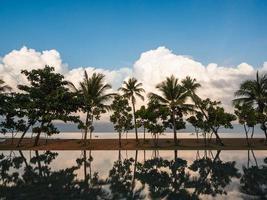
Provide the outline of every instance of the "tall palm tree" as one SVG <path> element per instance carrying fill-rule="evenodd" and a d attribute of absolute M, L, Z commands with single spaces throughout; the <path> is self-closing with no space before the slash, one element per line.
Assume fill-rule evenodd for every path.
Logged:
<path fill-rule="evenodd" d="M 193 102 L 194 102 L 195 106 L 199 109 L 207 121 L 208 119 L 208 117 L 205 111 L 203 110 L 206 109 L 202 107 L 201 101 L 202 101 L 200 97 L 196 94 L 196 90 L 200 87 L 201 87 L 201 84 L 198 83 L 195 78 L 192 79 L 191 77 L 187 76 L 186 78 L 182 80 L 183 87 L 187 90 L 188 94 Z M 211 127 L 212 131 L 215 135 L 218 142 L 222 145 L 223 145 L 223 143 L 214 127 Z"/>
<path fill-rule="evenodd" d="M 0 93 L 4 92 L 8 90 L 9 90 L 13 89 L 9 86 L 4 84 L 6 83 L 1 79 L 0 80 Z"/>
<path fill-rule="evenodd" d="M 246 104 L 255 107 L 259 113 L 263 114 L 266 110 L 267 100 L 267 74 L 260 76 L 257 70 L 256 76 L 256 80 L 247 80 L 242 83 L 241 84 L 239 90 L 235 91 L 235 95 L 237 98 L 233 100 L 234 105 L 242 104 Z M 265 134 L 266 140 L 267 143 L 267 128 L 264 120 L 261 125 L 261 127 Z"/>
<path fill-rule="evenodd" d="M 124 96 L 130 100 L 131 100 L 132 104 L 133 112 L 134 123 L 136 138 L 137 143 L 138 141 L 138 137 L 136 121 L 135 110 L 136 98 L 135 96 L 139 97 L 140 99 L 144 100 L 144 98 L 142 95 L 145 91 L 142 87 L 142 83 L 138 83 L 137 79 L 133 77 L 131 78 L 129 78 L 128 81 L 124 81 L 123 84 L 123 86 L 119 88 L 119 91 L 122 91 Z"/>
<path fill-rule="evenodd" d="M 172 122 L 173 131 L 174 135 L 174 141 L 176 145 L 178 144 L 176 126 L 177 126 L 176 121 L 177 116 L 178 116 L 191 110 L 192 110 L 192 106 L 191 104 L 187 104 L 185 103 L 188 97 L 188 93 L 184 87 L 180 84 L 178 83 L 178 79 L 171 75 L 172 76 L 165 78 L 167 79 L 156 86 L 156 87 L 161 93 L 161 95 L 156 94 L 154 93 L 150 93 L 149 96 L 150 99 L 154 99 L 158 100 L 161 105 L 169 108 Z"/>
<path fill-rule="evenodd" d="M 104 81 L 104 75 L 100 73 L 93 73 L 91 77 L 89 77 L 85 69 L 84 73 L 84 77 L 83 81 L 79 83 L 79 88 L 77 89 L 74 85 L 70 83 L 70 84 L 78 93 L 80 97 L 82 106 L 82 111 L 87 114 L 85 119 L 84 126 L 84 140 L 86 143 L 88 130 L 90 131 L 90 141 L 92 138 L 92 133 L 94 129 L 93 127 L 93 123 L 94 119 L 99 119 L 100 115 L 110 109 L 110 107 L 107 103 L 114 95 L 114 93 L 107 93 L 107 90 L 111 89 L 111 85 L 109 84 L 105 84 Z"/>

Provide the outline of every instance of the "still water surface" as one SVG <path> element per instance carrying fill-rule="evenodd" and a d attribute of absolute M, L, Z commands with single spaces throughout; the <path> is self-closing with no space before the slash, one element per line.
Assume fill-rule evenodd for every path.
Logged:
<path fill-rule="evenodd" d="M 167 150 L 157 151 L 90 151 L 4 151 L 0 152 L 0 199 L 267 199 L 267 151 L 181 151 L 171 151 Z"/>

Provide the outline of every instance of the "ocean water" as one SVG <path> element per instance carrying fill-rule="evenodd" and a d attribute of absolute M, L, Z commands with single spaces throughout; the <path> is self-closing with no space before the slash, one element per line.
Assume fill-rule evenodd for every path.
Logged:
<path fill-rule="evenodd" d="M 80 132 L 60 132 L 59 134 L 55 134 L 51 136 L 49 136 L 49 138 L 70 139 L 81 139 L 84 133 Z M 118 133 L 116 132 L 93 132 L 92 137 L 94 139 L 117 139 L 118 137 Z M 245 137 L 245 133 L 241 132 L 222 132 L 218 134 L 223 138 L 243 138 Z M 196 138 L 196 134 L 192 132 L 177 132 L 178 138 Z M 159 138 L 173 138 L 173 133 L 171 132 L 164 132 L 166 133 L 160 135 Z M 135 138 L 135 133 L 131 132 L 126 134 L 126 133 L 122 134 L 122 138 Z M 265 135 L 261 132 L 255 132 L 253 137 L 256 138 L 263 138 Z M 5 135 L 1 135 L 0 138 L 4 138 L 11 137 L 11 133 L 9 133 Z M 143 138 L 145 135 L 141 132 L 138 133 L 139 138 Z M 34 137 L 35 135 L 30 134 L 32 133 L 28 133 L 24 136 L 27 137 Z M 152 138 L 152 137 L 150 133 L 146 133 L 145 136 L 147 138 Z M 22 135 L 19 133 L 15 135 L 15 137 L 19 137 Z M 46 137 L 46 135 L 42 134 L 41 133 L 41 137 Z M 200 138 L 203 137 L 200 133 L 199 135 Z M 88 136 L 89 138 L 89 133 Z"/>
<path fill-rule="evenodd" d="M 231 199 L 235 200 L 248 199 L 267 199 L 267 151 L 234 151 L 186 150 L 172 151 L 168 150 L 152 151 L 145 151 L 141 150 L 137 151 L 82 151 L 0 151 L 0 199 L 97 199 L 204 199 Z"/>

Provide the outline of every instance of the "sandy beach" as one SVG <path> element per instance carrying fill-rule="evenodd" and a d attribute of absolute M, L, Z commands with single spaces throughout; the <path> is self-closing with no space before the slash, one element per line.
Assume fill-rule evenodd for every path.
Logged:
<path fill-rule="evenodd" d="M 171 150 L 175 149 L 186 150 L 199 150 L 203 149 L 226 150 L 245 150 L 249 149 L 262 150 L 267 150 L 267 146 L 265 143 L 263 138 L 255 138 L 250 141 L 250 146 L 247 146 L 246 139 L 236 138 L 226 138 L 222 139 L 225 146 L 221 146 L 215 143 L 215 140 L 212 140 L 210 144 L 206 146 L 203 139 L 179 139 L 179 145 L 175 146 L 172 139 L 159 139 L 157 148 L 155 145 L 153 139 L 147 139 L 146 141 L 140 140 L 138 145 L 134 139 L 122 139 L 122 146 L 120 147 L 117 139 L 92 139 L 91 142 L 87 141 L 88 145 L 84 145 L 84 142 L 78 139 L 48 139 L 46 144 L 46 139 L 40 139 L 39 145 L 34 147 L 33 144 L 35 139 L 25 138 L 20 147 L 16 147 L 18 139 L 17 138 L 13 140 L 13 145 L 11 139 L 6 139 L 4 142 L 0 143 L 0 150 L 79 150 L 83 149 L 100 150 L 116 150 L 120 149 L 125 150 L 130 150 L 143 149 L 147 150 L 152 149 Z"/>

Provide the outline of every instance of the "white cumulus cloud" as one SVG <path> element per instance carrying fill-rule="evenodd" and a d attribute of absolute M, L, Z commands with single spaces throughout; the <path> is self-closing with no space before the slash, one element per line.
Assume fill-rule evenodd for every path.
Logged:
<path fill-rule="evenodd" d="M 17 84 L 23 84 L 27 83 L 24 76 L 20 73 L 23 68 L 29 70 L 37 68 L 43 68 L 46 64 L 55 67 L 56 72 L 59 72 L 65 75 L 66 79 L 71 81 L 76 84 L 83 79 L 84 70 L 87 70 L 89 75 L 95 72 L 103 73 L 106 77 L 106 81 L 111 84 L 115 90 L 121 86 L 122 82 L 131 76 L 136 77 L 143 85 L 147 92 L 155 92 L 155 85 L 164 80 L 167 76 L 174 75 L 181 80 L 187 76 L 190 76 L 197 79 L 197 81 L 203 86 L 199 89 L 198 94 L 203 97 L 209 97 L 214 100 L 218 100 L 222 101 L 227 110 L 231 110 L 231 101 L 233 98 L 234 91 L 238 88 L 241 82 L 248 78 L 254 78 L 256 71 L 256 69 L 252 66 L 244 62 L 235 67 L 221 66 L 215 63 L 211 63 L 206 66 L 200 62 L 195 60 L 190 56 L 178 55 L 174 53 L 166 47 L 160 47 L 142 53 L 138 59 L 131 68 L 120 68 L 113 70 L 109 70 L 102 68 L 95 68 L 89 65 L 88 66 L 78 67 L 73 66 L 71 70 L 68 69 L 68 65 L 61 60 L 60 53 L 56 50 L 48 50 L 40 52 L 23 46 L 20 50 L 14 50 L 0 58 L 0 77 L 4 79 L 4 81 L 15 89 Z M 265 62 L 260 70 L 261 71 L 267 71 L 267 62 Z M 139 100 L 139 105 L 142 105 Z"/>

